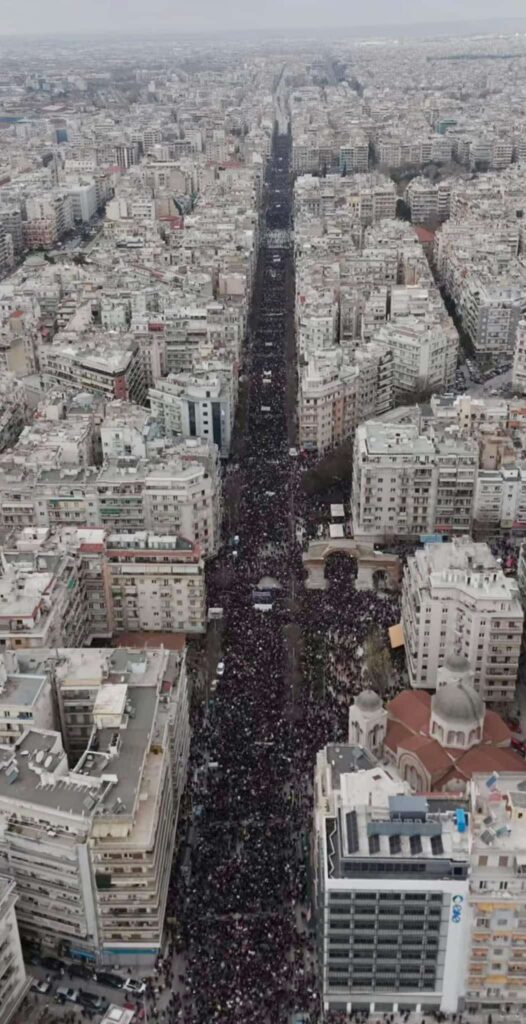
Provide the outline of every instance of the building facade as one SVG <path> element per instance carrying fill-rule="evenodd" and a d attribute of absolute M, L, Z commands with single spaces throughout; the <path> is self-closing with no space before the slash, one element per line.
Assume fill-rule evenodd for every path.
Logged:
<path fill-rule="evenodd" d="M 435 813 L 426 798 L 411 796 L 408 785 L 400 780 L 395 769 L 373 766 L 361 748 L 331 745 L 318 753 L 315 780 L 315 818 L 313 846 L 319 965 L 325 1011 L 381 1013 L 401 1010 L 457 1012 L 463 995 L 465 955 L 468 932 L 467 908 L 469 855 L 468 838 L 454 812 Z"/>
<path fill-rule="evenodd" d="M 523 625 L 523 615 L 517 583 L 505 574 L 486 544 L 473 542 L 466 536 L 445 544 L 426 544 L 407 559 L 402 588 L 402 619 L 408 675 L 412 688 L 436 689 L 438 671 L 448 656 L 453 653 L 464 656 L 473 668 L 475 689 L 485 701 L 511 701 L 515 693 Z"/>

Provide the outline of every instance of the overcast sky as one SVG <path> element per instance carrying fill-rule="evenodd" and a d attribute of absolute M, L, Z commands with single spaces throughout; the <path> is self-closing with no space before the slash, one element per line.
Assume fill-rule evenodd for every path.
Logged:
<path fill-rule="evenodd" d="M 253 0 L 0 0 L 0 35 L 7 33 L 33 33 L 122 31 L 126 33 L 219 30 L 269 29 L 280 27 L 376 26 L 486 18 L 526 17 L 526 0 L 439 0 L 364 0 Z"/>

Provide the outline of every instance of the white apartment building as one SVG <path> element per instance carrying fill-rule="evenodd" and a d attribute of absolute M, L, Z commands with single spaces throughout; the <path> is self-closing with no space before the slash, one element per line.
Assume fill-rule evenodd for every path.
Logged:
<path fill-rule="evenodd" d="M 342 361 L 342 351 L 338 348 L 319 352 L 310 358 L 300 375 L 298 402 L 299 439 L 302 447 L 322 453 L 352 437 L 357 424 L 371 416 L 377 416 L 389 410 L 393 403 L 392 354 L 373 342 L 355 349 L 353 363 Z"/>
<path fill-rule="evenodd" d="M 526 468 L 512 465 L 498 469 L 490 470 L 479 469 L 475 491 L 473 510 L 473 528 L 478 533 L 514 532 L 522 535 L 526 530 Z"/>
<path fill-rule="evenodd" d="M 104 461 L 121 458 L 132 457 L 143 459 L 155 453 L 156 449 L 161 446 L 159 442 L 161 432 L 159 424 L 153 417 L 151 412 L 143 407 L 125 400 L 114 400 L 106 404 L 104 419 L 100 426 L 100 432 L 102 455 Z"/>
<path fill-rule="evenodd" d="M 99 524 L 111 531 L 129 533 L 145 530 L 162 535 L 177 535 L 199 544 L 205 557 L 217 553 L 220 541 L 220 494 L 216 478 L 205 465 L 173 456 L 165 459 L 129 460 L 127 465 L 122 465 L 122 460 L 107 463 L 99 473 L 96 486 L 98 505 Z"/>
<path fill-rule="evenodd" d="M 119 650 L 43 650 L 40 657 L 53 666 L 63 728 L 76 728 L 81 717 L 89 744 L 73 767 L 68 766 L 59 732 L 28 729 L 13 747 L 0 747 L 0 857 L 4 857 L 8 873 L 16 880 L 19 899 L 17 913 L 21 934 L 41 948 L 101 964 L 121 964 L 149 970 L 161 949 L 168 887 L 181 791 L 189 744 L 188 700 L 178 692 L 187 685 L 183 662 L 166 650 L 131 651 Z"/>
<path fill-rule="evenodd" d="M 369 165 L 369 144 L 366 138 L 355 138 L 350 143 L 340 147 L 339 156 L 339 165 L 341 173 L 367 173 Z"/>
<path fill-rule="evenodd" d="M 422 223 L 431 223 L 447 219 L 450 212 L 451 182 L 446 181 L 436 184 L 425 178 L 418 177 L 413 179 L 408 185 L 405 192 L 405 199 L 410 209 L 412 222 L 417 224 Z"/>
<path fill-rule="evenodd" d="M 503 1006 L 522 1017 L 526 1004 L 526 884 L 524 879 L 526 858 L 526 822 L 524 811 L 525 773 L 475 774 L 471 782 L 471 872 L 469 902 L 471 925 L 466 984 L 466 1009 L 492 1011 Z"/>
<path fill-rule="evenodd" d="M 354 366 L 344 366 L 341 362 L 341 353 L 336 349 L 325 352 L 321 351 L 311 358 L 301 373 L 298 401 L 299 437 L 301 447 L 322 453 L 337 445 L 352 434 L 355 421 L 355 395 L 357 371 Z"/>
<path fill-rule="evenodd" d="M 461 1005 L 469 930 L 468 899 L 469 835 L 457 822 L 454 809 L 434 811 L 431 800 L 411 794 L 407 783 L 401 780 L 395 768 L 381 766 L 360 747 L 331 744 L 318 753 L 316 763 L 313 849 L 319 966 L 324 1010 L 348 1014 L 355 1010 L 374 1015 L 401 1010 L 457 1012 Z"/>
<path fill-rule="evenodd" d="M 171 374 L 165 378 L 156 380 L 148 395 L 152 414 L 158 420 L 161 431 L 168 439 L 178 436 L 191 437 L 198 437 L 216 444 L 222 457 L 228 458 L 235 412 L 235 396 L 233 379 L 229 380 L 226 374 L 199 372 L 192 374 L 179 375 Z"/>
<path fill-rule="evenodd" d="M 0 657 L 0 745 L 14 744 L 28 728 L 53 729 L 56 723 L 54 718 L 51 676 L 46 670 L 31 669 L 28 663 L 23 671 L 14 652 L 7 650 Z"/>
<path fill-rule="evenodd" d="M 71 198 L 74 220 L 77 222 L 89 223 L 96 213 L 98 204 L 97 199 L 97 191 L 95 182 L 89 183 L 81 183 L 69 186 L 68 191 Z"/>
<path fill-rule="evenodd" d="M 129 631 L 147 631 L 202 633 L 206 632 L 206 588 L 203 562 L 198 545 L 177 536 L 158 536 L 144 531 L 136 534 L 110 534 L 107 539 L 105 553 L 105 570 L 111 594 L 111 617 L 114 632 L 118 634 Z"/>
<path fill-rule="evenodd" d="M 470 336 L 477 354 L 486 354 L 490 356 L 513 355 L 518 324 L 526 309 L 526 286 L 522 287 L 515 285 L 506 286 L 485 281 L 479 275 L 468 276 L 464 281 L 459 305 L 463 320 L 463 324 Z"/>
<path fill-rule="evenodd" d="M 373 340 L 391 351 L 393 359 L 393 384 L 395 393 L 400 399 L 417 395 L 422 391 L 441 390 L 453 383 L 456 368 L 458 352 L 458 337 L 455 331 L 447 331 L 442 324 L 432 317 L 396 316 L 397 317 L 374 331 Z"/>
<path fill-rule="evenodd" d="M 22 952 L 15 910 L 16 898 L 16 889 L 15 884 L 10 878 L 0 875 L 0 1005 L 2 1024 L 10 1024 L 28 991 L 30 983 L 27 977 Z"/>
<path fill-rule="evenodd" d="M 137 341 L 129 336 L 117 333 L 100 335 L 87 335 L 80 339 L 76 336 L 72 339 L 62 336 L 41 351 L 41 369 L 45 378 L 55 383 L 75 388 L 80 391 L 86 390 L 100 392 L 109 398 L 125 399 L 142 403 L 146 397 L 146 390 L 141 349 Z"/>
<path fill-rule="evenodd" d="M 521 319 L 518 323 L 516 329 L 513 368 L 512 385 L 515 393 L 521 395 L 526 394 L 526 319 Z"/>
<path fill-rule="evenodd" d="M 216 553 L 220 542 L 221 506 L 221 489 L 215 448 L 193 439 L 185 439 L 162 456 L 140 459 L 130 457 L 108 460 L 103 468 L 45 467 L 28 466 L 9 458 L 0 457 L 0 520 L 7 529 L 16 531 L 37 524 L 38 528 L 60 527 L 103 528 L 110 531 L 131 532 L 146 530 L 162 534 L 177 534 L 199 544 L 205 557 Z"/>
<path fill-rule="evenodd" d="M 31 555 L 18 557 L 18 551 L 11 559 L 6 552 L 2 552 L 3 574 L 0 578 L 0 648 L 13 649 L 60 645 L 77 645 L 85 642 L 88 634 L 87 614 L 79 582 L 79 568 L 74 558 L 64 554 L 40 556 L 36 559 Z"/>
<path fill-rule="evenodd" d="M 478 447 L 476 441 L 452 435 L 436 436 L 423 434 L 416 423 L 393 424 L 370 420 L 356 428 L 353 458 L 353 484 L 351 500 L 354 535 L 370 541 L 397 536 L 417 536 L 436 532 L 449 533 L 467 532 L 471 526 L 473 498 L 478 465 Z"/>
<path fill-rule="evenodd" d="M 485 701 L 512 701 L 515 691 L 524 618 L 517 583 L 505 575 L 486 543 L 473 543 L 467 536 L 445 544 L 429 543 L 408 558 L 403 578 L 402 597 L 402 619 L 408 675 L 412 688 L 436 689 L 437 672 L 448 654 L 456 653 L 467 658 L 473 668 L 475 687 Z"/>

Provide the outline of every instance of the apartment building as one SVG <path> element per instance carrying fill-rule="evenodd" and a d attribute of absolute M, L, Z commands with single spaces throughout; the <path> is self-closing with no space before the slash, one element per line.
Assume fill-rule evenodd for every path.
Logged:
<path fill-rule="evenodd" d="M 344 352 L 339 348 L 316 352 L 301 370 L 298 398 L 299 439 L 302 447 L 322 453 L 352 437 L 357 424 L 370 416 L 378 416 L 389 410 L 393 404 L 393 387 L 392 354 L 382 346 L 372 342 L 355 349 L 352 362 L 346 361 Z"/>
<path fill-rule="evenodd" d="M 373 341 L 391 351 L 393 360 L 393 385 L 395 394 L 400 400 L 416 396 L 423 392 L 443 389 L 451 385 L 454 379 L 458 354 L 458 337 L 455 331 L 449 331 L 433 317 L 419 316 L 397 316 L 389 322 L 384 324 L 373 332 Z"/>
<path fill-rule="evenodd" d="M 28 248 L 38 248 L 52 245 L 74 228 L 73 202 L 67 190 L 56 189 L 28 196 L 25 202 L 25 209 L 26 219 L 22 222 L 23 244 Z"/>
<path fill-rule="evenodd" d="M 468 958 L 466 986 L 466 1009 L 471 1010 L 497 1011 L 503 1006 L 521 1015 L 526 1005 L 526 889 L 524 879 L 526 856 L 526 821 L 524 815 L 525 776 L 523 772 L 487 773 L 474 775 L 471 784 L 471 870 L 469 908 L 472 921 Z"/>
<path fill-rule="evenodd" d="M 369 166 L 369 141 L 365 138 L 360 138 L 356 137 L 349 143 L 340 147 L 339 156 L 339 166 L 341 174 L 360 173 L 367 173 Z"/>
<path fill-rule="evenodd" d="M 206 593 L 203 560 L 198 545 L 178 536 L 159 536 L 143 531 L 129 534 L 107 533 L 102 529 L 81 529 L 65 527 L 52 533 L 46 528 L 21 530 L 0 553 L 4 573 L 0 578 L 0 640 L 6 649 L 46 646 L 55 642 L 58 646 L 87 644 L 127 632 L 204 632 L 206 627 Z M 30 602 L 31 615 L 18 614 L 22 602 Z"/>
<path fill-rule="evenodd" d="M 221 506 L 221 487 L 214 449 L 196 439 L 185 439 L 183 444 L 175 446 L 165 454 L 146 459 L 129 457 L 108 460 L 102 468 L 54 465 L 50 468 L 23 464 L 10 455 L 0 457 L 0 520 L 6 529 L 17 531 L 25 527 L 54 528 L 73 526 L 80 528 L 103 528 L 110 531 L 131 532 L 146 530 L 162 534 L 176 533 L 200 545 L 204 557 L 215 554 L 220 542 Z"/>
<path fill-rule="evenodd" d="M 111 532 L 133 533 L 145 530 L 162 535 L 177 535 L 199 544 L 205 558 L 216 553 L 220 542 L 220 494 L 217 481 L 204 463 L 183 460 L 175 455 L 168 458 L 143 460 L 133 459 L 110 461 L 99 472 L 96 484 L 99 523 Z"/>
<path fill-rule="evenodd" d="M 430 690 L 436 688 L 437 672 L 451 652 L 466 657 L 474 670 L 474 686 L 483 699 L 490 702 L 514 700 L 524 616 L 520 601 L 517 583 L 506 575 L 485 543 L 475 543 L 467 537 L 460 537 L 449 543 L 425 545 L 408 558 L 404 572 L 402 591 L 402 622 L 408 675 L 411 687 Z"/>
<path fill-rule="evenodd" d="M 198 545 L 177 536 L 159 536 L 143 531 L 135 534 L 108 534 L 105 549 L 105 572 L 111 594 L 111 619 L 114 632 L 141 631 L 204 633 L 206 629 L 206 589 L 203 560 Z"/>
<path fill-rule="evenodd" d="M 487 535 L 512 532 L 519 535 L 526 531 L 526 468 L 510 464 L 509 466 L 491 470 L 479 469 L 475 491 L 473 510 L 473 528 L 477 535 Z"/>
<path fill-rule="evenodd" d="M 141 350 L 136 338 L 116 333 L 103 335 L 91 334 L 79 338 L 76 334 L 73 338 L 61 336 L 41 352 L 41 369 L 45 378 L 54 383 L 71 387 L 79 390 L 101 392 L 110 399 L 125 399 L 142 403 L 146 400 L 146 391 Z"/>
<path fill-rule="evenodd" d="M 469 842 L 463 813 L 437 809 L 424 797 L 410 795 L 409 785 L 401 780 L 395 768 L 384 768 L 359 747 L 331 744 L 318 753 L 316 763 L 313 849 L 318 957 L 324 1010 L 349 1014 L 352 1010 L 375 1014 L 402 1011 L 456 1013 L 461 1004 L 469 927 L 467 910 L 468 894 Z"/>
<path fill-rule="evenodd" d="M 165 378 L 156 380 L 148 395 L 152 414 L 158 420 L 162 434 L 170 439 L 176 436 L 200 437 L 216 444 L 222 457 L 228 458 L 235 412 L 235 389 L 232 374 L 208 372 L 204 371 L 191 374 L 170 375 Z"/>
<path fill-rule="evenodd" d="M 465 282 L 461 302 L 461 308 L 463 323 L 472 341 L 477 354 L 493 356 L 514 355 L 517 329 L 526 308 L 526 286 L 510 285 L 495 283 L 474 276 Z"/>
<path fill-rule="evenodd" d="M 411 180 L 406 189 L 404 197 L 409 207 L 411 215 L 411 221 L 416 224 L 436 223 L 447 219 L 450 213 L 451 181 L 444 181 L 436 184 L 425 178 L 418 177 Z"/>
<path fill-rule="evenodd" d="M 7 649 L 0 655 L 0 745 L 14 744 L 28 728 L 52 729 L 56 726 L 53 704 L 52 682 L 49 672 L 43 667 L 38 671 L 27 664 L 23 671 L 14 652 Z"/>
<path fill-rule="evenodd" d="M 514 393 L 521 395 L 526 394 L 526 320 L 521 318 L 517 324 L 515 339 L 515 343 L 513 361 L 513 368 L 512 385 Z"/>
<path fill-rule="evenodd" d="M 88 633 L 87 612 L 79 583 L 79 567 L 74 557 L 63 553 L 40 554 L 36 557 L 30 552 L 10 552 L 3 550 L 2 555 L 3 574 L 0 578 L 0 648 L 12 649 L 60 645 L 73 646 L 82 644 L 86 641 Z"/>
<path fill-rule="evenodd" d="M 10 1024 L 29 990 L 30 982 L 26 974 L 15 910 L 16 898 L 16 885 L 10 878 L 0 875 L 0 1007 L 2 1014 L 2 1024 Z"/>
<path fill-rule="evenodd" d="M 161 950 L 168 886 L 182 785 L 185 777 L 189 740 L 188 699 L 178 691 L 187 687 L 184 659 L 165 650 L 131 651 L 124 650 L 66 649 L 40 651 L 39 655 L 54 671 L 62 725 L 73 755 L 87 737 L 87 745 L 69 768 L 60 732 L 29 729 L 11 747 L 0 747 L 0 856 L 5 857 L 8 873 L 16 880 L 19 899 L 17 914 L 22 936 L 42 949 L 102 964 L 120 963 L 147 971 Z M 82 726 L 84 735 L 67 732 Z"/>
<path fill-rule="evenodd" d="M 353 457 L 353 486 L 351 502 L 354 535 L 369 540 L 397 536 L 417 536 L 432 532 L 461 533 L 470 529 L 475 485 L 478 466 L 478 447 L 475 440 L 449 434 L 421 433 L 418 423 L 393 424 L 371 420 L 356 428 Z"/>

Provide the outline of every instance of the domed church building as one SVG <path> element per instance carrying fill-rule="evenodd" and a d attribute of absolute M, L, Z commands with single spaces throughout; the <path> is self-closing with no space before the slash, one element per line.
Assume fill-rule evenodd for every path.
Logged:
<path fill-rule="evenodd" d="M 486 707 L 473 685 L 473 675 L 468 660 L 453 653 L 438 671 L 436 692 L 431 695 L 421 690 L 407 690 L 400 693 L 384 707 L 378 694 L 371 690 L 363 690 L 349 710 L 349 743 L 363 746 L 377 757 L 396 766 L 402 778 L 417 792 L 445 791 L 463 793 L 473 774 L 479 772 L 525 771 L 525 760 L 511 746 L 512 734 L 500 715 Z"/>

